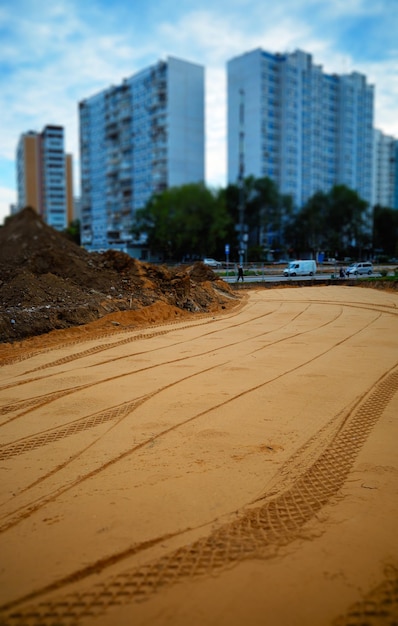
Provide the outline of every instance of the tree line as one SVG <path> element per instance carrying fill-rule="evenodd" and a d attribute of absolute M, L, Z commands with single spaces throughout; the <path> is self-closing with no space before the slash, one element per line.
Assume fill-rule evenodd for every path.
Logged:
<path fill-rule="evenodd" d="M 321 255 L 338 259 L 368 259 L 376 256 L 388 258 L 398 256 L 398 210 L 379 206 L 370 209 L 367 203 L 353 190 L 343 185 L 334 186 L 329 192 L 317 191 L 300 210 L 295 210 L 290 196 L 280 193 L 275 183 L 267 177 L 257 178 L 251 176 L 246 178 L 241 186 L 233 184 L 216 190 L 210 189 L 203 184 L 191 184 L 168 189 L 151 197 L 145 207 L 136 212 L 133 234 L 137 237 L 145 233 L 149 249 L 165 260 L 183 261 L 209 257 L 225 259 L 225 244 L 229 246 L 231 262 L 238 260 L 242 234 L 239 228 L 243 221 L 244 231 L 245 260 L 253 262 L 306 257 L 310 255 L 317 259 Z"/>

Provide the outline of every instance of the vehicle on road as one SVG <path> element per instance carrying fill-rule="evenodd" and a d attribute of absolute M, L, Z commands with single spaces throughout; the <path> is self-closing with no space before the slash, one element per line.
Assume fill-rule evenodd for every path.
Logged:
<path fill-rule="evenodd" d="M 362 275 L 364 274 L 371 275 L 373 271 L 373 266 L 371 262 L 359 262 L 361 263 L 356 263 L 349 266 L 346 270 L 346 274 L 349 275 L 351 274 L 356 275 Z"/>
<path fill-rule="evenodd" d="M 222 263 L 212 258 L 204 258 L 203 261 L 204 264 L 214 269 L 220 268 L 222 267 Z"/>
<path fill-rule="evenodd" d="M 283 273 L 285 277 L 290 276 L 300 276 L 307 275 L 312 276 L 316 273 L 317 269 L 316 262 L 313 260 L 296 260 L 289 262 L 288 266 L 284 269 Z"/>

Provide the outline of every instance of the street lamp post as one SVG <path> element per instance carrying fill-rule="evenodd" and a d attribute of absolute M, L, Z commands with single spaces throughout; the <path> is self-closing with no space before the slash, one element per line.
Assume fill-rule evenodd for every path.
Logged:
<path fill-rule="evenodd" d="M 238 176 L 239 192 L 239 262 L 243 267 L 245 250 L 244 233 L 244 90 L 240 88 L 239 121 L 239 172 Z"/>

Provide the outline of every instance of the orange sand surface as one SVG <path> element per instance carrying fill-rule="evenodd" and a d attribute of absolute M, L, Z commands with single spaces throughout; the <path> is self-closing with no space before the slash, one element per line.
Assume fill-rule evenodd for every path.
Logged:
<path fill-rule="evenodd" d="M 347 286 L 247 290 L 237 307 L 218 313 L 137 327 L 114 323 L 98 338 L 77 334 L 73 341 L 48 342 L 46 335 L 39 339 L 40 350 L 14 354 L 0 369 L 0 608 L 2 625 L 169 626 L 306 626 L 398 624 L 398 294 Z"/>

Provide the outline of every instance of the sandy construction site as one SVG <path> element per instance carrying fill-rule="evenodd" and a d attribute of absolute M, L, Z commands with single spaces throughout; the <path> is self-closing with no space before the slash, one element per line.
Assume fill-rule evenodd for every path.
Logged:
<path fill-rule="evenodd" d="M 0 371 L 1 458 L 0 467 L 0 624 L 8 626 L 148 626 L 327 626 L 398 625 L 398 293 L 345 286 L 249 289 L 232 309 L 164 322 L 164 305 L 154 305 L 160 316 L 149 325 L 124 325 L 123 314 L 94 334 L 57 335 L 57 342 L 44 335 L 24 350 L 11 350 Z"/>

